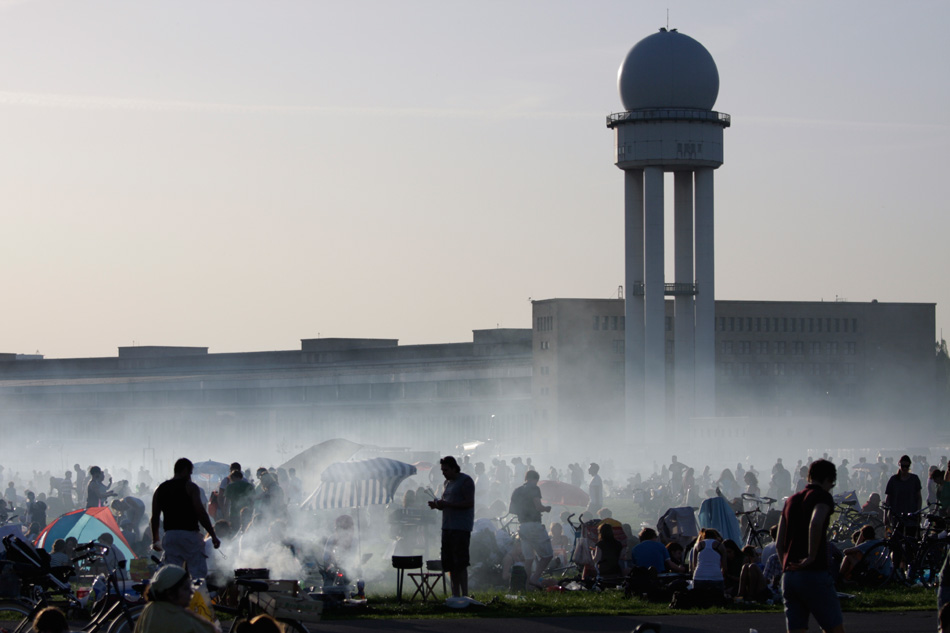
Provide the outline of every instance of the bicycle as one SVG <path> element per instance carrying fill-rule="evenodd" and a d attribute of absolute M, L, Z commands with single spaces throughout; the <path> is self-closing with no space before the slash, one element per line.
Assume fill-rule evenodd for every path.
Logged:
<path fill-rule="evenodd" d="M 879 556 L 885 556 L 891 561 L 893 569 L 890 580 L 896 579 L 904 584 L 911 585 L 933 586 L 937 584 L 939 572 L 950 546 L 950 540 L 942 530 L 945 519 L 938 514 L 927 512 L 934 506 L 927 506 L 915 512 L 901 514 L 897 518 L 897 524 L 889 536 L 882 541 Z"/>
<path fill-rule="evenodd" d="M 760 550 L 771 541 L 769 531 L 765 524 L 768 514 L 772 510 L 771 506 L 778 500 L 768 497 L 758 497 L 749 493 L 741 493 L 742 501 L 754 502 L 754 506 L 751 510 L 736 512 L 736 517 L 745 517 L 745 534 L 743 541 L 746 546 L 751 545 Z M 761 505 L 768 505 L 767 511 L 762 512 Z"/>
<path fill-rule="evenodd" d="M 881 534 L 884 528 L 884 523 L 877 516 L 865 513 L 846 503 L 840 503 L 835 505 L 836 519 L 829 527 L 828 540 L 835 542 L 845 542 L 850 541 L 852 534 L 860 529 L 865 525 L 871 525 L 877 534 Z"/>
<path fill-rule="evenodd" d="M 34 602 L 26 600 L 0 600 L 0 612 L 19 614 L 19 622 L 11 633 L 32 633 L 32 620 L 40 611 L 50 605 L 62 606 L 67 613 L 83 610 L 82 602 L 72 591 L 71 586 L 53 574 L 29 548 L 15 537 L 3 538 L 8 554 L 12 552 L 23 561 L 23 565 L 33 564 L 41 573 L 34 576 L 33 588 L 38 590 L 39 598 Z M 132 633 L 137 619 L 144 607 L 144 602 L 129 601 L 120 587 L 115 570 L 111 570 L 107 577 L 107 593 L 93 608 L 91 620 L 80 630 L 85 633 Z M 101 560 L 106 557 L 111 549 L 108 545 L 96 542 L 92 542 L 77 546 L 76 551 L 81 553 L 73 562 L 92 562 Z M 120 561 L 120 569 L 124 568 L 124 561 Z"/>

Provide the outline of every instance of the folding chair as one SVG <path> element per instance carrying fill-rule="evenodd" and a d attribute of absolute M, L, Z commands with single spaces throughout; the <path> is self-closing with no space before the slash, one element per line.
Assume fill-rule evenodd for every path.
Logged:
<path fill-rule="evenodd" d="M 442 583 L 443 595 L 447 595 L 445 573 L 442 567 L 441 560 L 428 560 L 426 563 L 426 571 L 422 572 L 408 573 L 416 587 L 416 589 L 409 601 L 411 602 L 416 595 L 420 595 L 424 603 L 429 599 L 436 599 L 435 593 L 440 579 Z"/>

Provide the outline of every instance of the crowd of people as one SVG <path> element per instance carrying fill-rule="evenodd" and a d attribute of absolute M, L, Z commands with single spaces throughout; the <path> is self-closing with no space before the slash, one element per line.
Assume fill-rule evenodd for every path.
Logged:
<path fill-rule="evenodd" d="M 525 590 L 553 583 L 548 572 L 578 565 L 588 580 L 640 579 L 628 584 L 649 590 L 648 573 L 676 576 L 691 584 L 694 599 L 785 602 L 788 608 L 791 578 L 804 588 L 815 586 L 809 572 L 821 572 L 846 581 L 864 553 L 884 536 L 872 527 L 854 535 L 854 542 L 841 546 L 820 540 L 819 552 L 813 550 L 802 508 L 830 508 L 818 521 L 826 526 L 833 507 L 830 491 L 849 494 L 867 514 L 892 525 L 901 514 L 919 510 L 926 500 L 950 508 L 950 486 L 945 485 L 946 456 L 931 465 L 923 455 L 856 461 L 806 458 L 789 468 L 778 458 L 766 474 L 743 462 L 715 472 L 708 465 L 698 472 L 674 456 L 668 464 L 623 478 L 613 462 L 538 466 L 528 457 L 494 457 L 480 462 L 469 456 L 443 458 L 438 467 L 424 468 L 402 485 L 397 501 L 388 507 L 373 507 L 315 515 L 300 509 L 302 486 L 295 472 L 261 466 L 254 473 L 235 462 L 220 481 L 201 487 L 192 482 L 192 463 L 180 458 L 170 478 L 160 484 L 142 467 L 134 478 L 126 471 L 117 482 L 107 468 L 76 466 L 61 477 L 37 470 L 30 477 L 8 476 L 0 511 L 0 521 L 22 523 L 28 539 L 36 538 L 48 521 L 76 508 L 109 506 L 134 554 L 162 553 L 167 569 L 186 569 L 189 578 L 222 578 L 243 562 L 271 565 L 283 559 L 292 561 L 291 572 L 303 578 L 311 565 L 324 570 L 332 566 L 357 571 L 357 550 L 382 548 L 380 562 L 394 555 L 440 553 L 456 597 L 523 578 Z M 687 538 L 657 529 L 667 508 L 698 507 L 706 500 L 719 499 L 734 513 L 763 497 L 771 497 L 786 511 L 773 517 L 772 543 L 762 549 L 735 541 L 709 525 Z M 558 507 L 544 499 L 539 483 L 560 482 L 586 493 L 586 506 Z M 51 554 L 56 564 L 67 564 L 76 542 L 55 541 Z M 152 618 L 180 614 L 155 607 Z M 834 616 L 823 612 L 824 623 L 835 631 Z M 613 516 L 613 504 L 633 516 Z M 163 600 L 175 604 L 173 586 Z M 504 524 L 514 517 L 518 530 Z"/>

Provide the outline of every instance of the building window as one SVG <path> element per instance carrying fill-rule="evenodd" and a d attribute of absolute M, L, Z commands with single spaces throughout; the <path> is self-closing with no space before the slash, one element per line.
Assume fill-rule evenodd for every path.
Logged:
<path fill-rule="evenodd" d="M 857 319 L 852 317 L 851 322 L 851 332 L 853 333 L 857 333 L 858 331 L 857 323 Z"/>
<path fill-rule="evenodd" d="M 821 317 L 816 319 L 817 323 L 817 332 L 820 333 L 823 331 L 822 326 L 822 321 Z"/>
<path fill-rule="evenodd" d="M 620 330 L 624 330 L 625 332 L 625 316 L 620 316 Z"/>
<path fill-rule="evenodd" d="M 846 363 L 843 365 L 844 371 L 845 376 L 853 377 L 855 374 L 855 364 L 851 363 Z"/>
<path fill-rule="evenodd" d="M 838 355 L 838 342 L 827 342 L 827 353 L 830 355 Z"/>
<path fill-rule="evenodd" d="M 841 332 L 840 331 L 840 318 L 835 318 L 834 321 L 834 329 L 835 333 Z"/>
<path fill-rule="evenodd" d="M 740 341 L 740 349 L 739 354 L 752 354 L 752 348 L 751 341 Z"/>
<path fill-rule="evenodd" d="M 722 341 L 721 344 L 722 353 L 725 355 L 729 355 L 733 354 L 733 341 Z"/>
<path fill-rule="evenodd" d="M 776 341 L 776 354 L 781 355 L 786 355 L 786 341 Z"/>
<path fill-rule="evenodd" d="M 826 327 L 825 329 L 828 333 L 832 332 L 832 319 L 829 317 L 825 319 L 826 323 Z"/>
<path fill-rule="evenodd" d="M 548 350 L 549 348 L 549 341 L 541 341 L 540 344 L 540 349 L 544 350 Z"/>
<path fill-rule="evenodd" d="M 765 355 L 769 353 L 769 341 L 758 341 L 756 344 L 756 353 L 761 355 Z"/>
<path fill-rule="evenodd" d="M 753 321 L 752 317 L 747 317 L 746 320 L 746 325 L 747 331 L 752 331 L 752 327 Z"/>
<path fill-rule="evenodd" d="M 729 317 L 729 330 L 730 332 L 735 331 L 735 318 L 733 317 Z"/>
<path fill-rule="evenodd" d="M 725 376 L 733 376 L 733 363 L 721 363 L 720 366 L 721 374 Z"/>
<path fill-rule="evenodd" d="M 796 332 L 796 319 L 792 318 L 791 320 L 790 318 L 790 332 Z"/>
<path fill-rule="evenodd" d="M 600 317 L 595 315 L 594 317 L 593 315 L 593 329 L 595 330 L 599 330 L 600 328 Z"/>
<path fill-rule="evenodd" d="M 544 317 L 537 317 L 537 331 L 549 331 L 553 330 L 553 316 L 548 316 Z"/>
<path fill-rule="evenodd" d="M 719 317 L 719 330 L 722 331 L 726 331 L 726 318 L 724 317 Z"/>
<path fill-rule="evenodd" d="M 751 363 L 739 363 L 739 371 L 740 375 L 745 376 L 750 375 L 750 371 Z"/>
<path fill-rule="evenodd" d="M 847 333 L 849 332 L 849 319 L 845 318 L 846 319 L 842 319 L 844 332 Z"/>
<path fill-rule="evenodd" d="M 601 329 L 606 330 L 604 331 L 608 330 L 609 321 L 609 317 L 607 316 L 603 316 L 602 318 Z"/>
<path fill-rule="evenodd" d="M 785 376 L 785 363 L 775 363 L 773 367 L 775 376 Z"/>
<path fill-rule="evenodd" d="M 770 333 L 771 329 L 771 319 L 767 317 L 764 319 L 765 331 Z"/>
<path fill-rule="evenodd" d="M 762 331 L 761 317 L 756 317 L 755 320 L 755 331 L 759 332 Z"/>
<path fill-rule="evenodd" d="M 619 319 L 618 316 L 612 316 L 611 319 L 611 329 L 615 331 L 618 329 L 618 323 Z"/>
<path fill-rule="evenodd" d="M 549 375 L 550 373 L 549 369 L 550 370 L 549 366 L 541 366 L 540 369 L 540 374 L 543 375 Z"/>
<path fill-rule="evenodd" d="M 743 333 L 744 329 L 744 320 L 741 316 L 738 319 L 738 331 Z"/>
<path fill-rule="evenodd" d="M 852 355 L 856 354 L 856 342 L 846 342 L 845 354 Z"/>
<path fill-rule="evenodd" d="M 804 342 L 800 341 L 793 341 L 793 354 L 798 355 L 804 355 Z"/>
<path fill-rule="evenodd" d="M 625 351 L 625 339 L 615 339 L 613 342 L 614 353 L 623 354 Z"/>
<path fill-rule="evenodd" d="M 809 343 L 809 355 L 819 355 L 821 352 L 821 343 L 813 341 Z"/>
<path fill-rule="evenodd" d="M 673 317 L 667 316 L 665 318 L 665 329 L 668 333 L 669 332 L 673 330 Z"/>

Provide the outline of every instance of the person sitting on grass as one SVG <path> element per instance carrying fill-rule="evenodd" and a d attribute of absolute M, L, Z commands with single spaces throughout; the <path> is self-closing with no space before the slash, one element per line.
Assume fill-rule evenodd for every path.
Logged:
<path fill-rule="evenodd" d="M 840 578 L 844 581 L 850 581 L 854 570 L 870 550 L 883 541 L 875 537 L 875 528 L 870 525 L 865 525 L 859 531 L 855 532 L 852 538 L 854 546 L 843 550 L 843 558 L 840 565 Z M 877 570 L 883 575 L 889 576 L 891 571 L 891 560 L 885 556 L 880 556 L 881 567 Z"/>
<path fill-rule="evenodd" d="M 718 531 L 712 528 L 702 528 L 697 541 L 691 552 L 690 566 L 693 571 L 693 583 L 694 591 L 704 595 L 710 603 L 722 603 L 725 587 L 724 580 L 726 569 L 726 556 L 725 549 L 722 544 L 722 538 Z"/>
<path fill-rule="evenodd" d="M 766 602 L 775 598 L 758 563 L 759 555 L 754 546 L 748 545 L 742 549 L 743 561 L 736 597 L 737 601 L 760 602 Z"/>
<path fill-rule="evenodd" d="M 670 570 L 682 569 L 683 570 L 677 573 L 686 573 L 687 569 L 684 560 L 685 551 L 683 546 L 679 542 L 673 541 L 667 544 L 666 548 L 670 556 L 668 566 Z"/>
<path fill-rule="evenodd" d="M 654 568 L 658 574 L 670 571 L 685 573 L 686 567 L 677 563 L 671 559 L 669 551 L 660 542 L 656 530 L 648 527 L 643 527 L 639 534 L 640 543 L 631 550 L 633 565 L 646 568 Z"/>
<path fill-rule="evenodd" d="M 621 576 L 620 557 L 622 549 L 622 544 L 616 539 L 612 526 L 606 523 L 602 523 L 599 529 L 600 540 L 595 545 L 593 556 L 593 561 L 597 568 L 599 578 L 615 578 Z"/>

